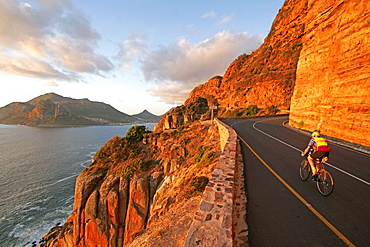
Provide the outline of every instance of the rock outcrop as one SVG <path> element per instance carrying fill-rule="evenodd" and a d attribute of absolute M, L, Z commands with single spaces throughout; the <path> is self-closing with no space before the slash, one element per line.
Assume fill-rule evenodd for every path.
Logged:
<path fill-rule="evenodd" d="M 159 122 L 155 128 L 155 130 L 159 130 L 174 129 L 189 123 L 199 120 L 204 120 L 209 119 L 210 115 L 209 106 L 208 107 L 209 102 L 206 98 L 198 97 L 191 97 L 186 101 L 184 105 L 177 107 L 166 113 L 163 117 Z"/>
<path fill-rule="evenodd" d="M 306 20 L 305 34 L 302 38 L 303 45 L 297 69 L 297 78 L 291 105 L 290 124 L 295 127 L 310 130 L 319 129 L 327 135 L 366 146 L 370 146 L 370 48 L 370 3 L 365 0 L 329 0 L 327 1 L 309 1 L 307 5 L 308 12 Z"/>
<path fill-rule="evenodd" d="M 169 132 L 158 132 L 146 134 L 143 142 L 131 142 L 126 138 L 115 137 L 108 141 L 96 154 L 92 164 L 77 177 L 75 189 L 73 211 L 63 226 L 53 228 L 43 239 L 41 247 L 104 246 L 116 247 L 127 246 L 134 246 L 133 241 L 140 236 L 149 233 L 154 235 L 158 234 L 165 239 L 167 234 L 172 240 L 176 236 L 175 242 L 179 241 L 179 245 L 185 241 L 186 233 L 199 202 L 199 196 L 202 190 L 192 185 L 192 180 L 201 176 L 210 177 L 213 167 L 217 162 L 220 153 L 217 126 L 196 124 L 183 129 Z M 181 223 L 175 221 L 163 223 L 161 218 L 167 219 L 180 212 L 184 218 Z M 156 242 L 145 246 L 161 246 Z M 152 233 L 159 229 L 157 233 Z M 199 147 L 203 148 L 199 151 Z"/>

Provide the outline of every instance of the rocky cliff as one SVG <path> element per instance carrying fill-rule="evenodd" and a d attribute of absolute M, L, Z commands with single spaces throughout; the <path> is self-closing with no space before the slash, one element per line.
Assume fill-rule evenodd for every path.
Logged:
<path fill-rule="evenodd" d="M 146 134 L 143 142 L 131 140 L 128 136 L 122 138 L 117 136 L 108 141 L 96 154 L 91 165 L 77 177 L 75 190 L 73 212 L 63 226 L 53 228 L 43 239 L 41 246 L 61 246 L 65 247 L 78 246 L 165 246 L 170 241 L 172 246 L 182 246 L 185 240 L 187 231 L 199 204 L 201 192 L 204 190 L 214 166 L 217 162 L 220 152 L 220 147 L 217 127 L 203 124 L 196 124 L 176 130 L 151 133 Z M 141 238 L 147 239 L 146 243 L 136 244 Z"/>
<path fill-rule="evenodd" d="M 216 115 L 223 117 L 234 117 L 250 115 L 275 114 L 290 109 L 290 125 L 311 131 L 318 128 L 325 134 L 333 137 L 360 144 L 370 146 L 370 89 L 370 68 L 369 64 L 370 52 L 369 46 L 370 18 L 370 6 L 367 0 L 334 0 L 324 1 L 296 0 L 286 0 L 274 21 L 269 34 L 259 48 L 251 54 L 243 54 L 230 64 L 223 77 L 217 75 L 204 84 L 198 86 L 190 93 L 189 98 L 183 105 L 166 114 L 157 128 L 162 129 L 177 127 L 177 123 L 181 123 L 199 119 L 207 119 L 211 115 L 206 106 L 217 106 Z M 197 112 L 189 110 L 194 108 L 189 104 L 195 101 L 202 101 L 204 106 Z M 196 117 L 189 118 L 189 112 Z"/>
<path fill-rule="evenodd" d="M 297 79 L 291 106 L 290 125 L 308 130 L 319 129 L 327 135 L 363 145 L 370 146 L 370 38 L 370 5 L 368 0 L 329 0 L 327 1 L 308 1 L 307 6 L 308 12 L 306 20 L 305 34 L 302 38 L 303 47 L 301 51 L 296 74 Z"/>

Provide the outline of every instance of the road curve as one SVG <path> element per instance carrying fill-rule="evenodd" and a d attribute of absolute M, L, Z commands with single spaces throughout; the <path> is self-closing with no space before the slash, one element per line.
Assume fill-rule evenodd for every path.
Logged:
<path fill-rule="evenodd" d="M 330 144 L 332 151 L 326 169 L 332 174 L 335 184 L 334 192 L 328 197 L 320 195 L 315 184 L 311 179 L 304 181 L 300 180 L 298 167 L 303 158 L 299 154 L 306 146 L 310 137 L 283 126 L 282 124 L 288 117 L 277 117 L 230 120 L 222 120 L 236 130 L 241 141 L 245 170 L 245 182 L 248 201 L 247 208 L 247 223 L 249 227 L 249 242 L 251 247 L 282 246 L 370 246 L 370 156 L 334 144 Z"/>

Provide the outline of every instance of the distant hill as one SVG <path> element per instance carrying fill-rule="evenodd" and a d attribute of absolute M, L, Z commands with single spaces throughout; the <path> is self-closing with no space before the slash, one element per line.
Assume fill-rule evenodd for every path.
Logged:
<path fill-rule="evenodd" d="M 131 116 L 143 121 L 148 122 L 156 123 L 160 121 L 162 117 L 163 116 L 158 116 L 151 113 L 146 110 L 144 110 L 144 111 L 138 114 L 132 115 Z"/>
<path fill-rule="evenodd" d="M 11 103 L 4 107 L 0 108 L 0 124 L 14 124 L 40 126 L 67 126 L 90 125 L 111 125 L 138 122 L 138 119 L 127 114 L 121 112 L 109 105 L 104 103 L 91 101 L 87 99 L 74 99 L 62 96 L 52 93 L 48 93 L 35 98 L 27 102 L 21 103 L 19 102 Z"/>

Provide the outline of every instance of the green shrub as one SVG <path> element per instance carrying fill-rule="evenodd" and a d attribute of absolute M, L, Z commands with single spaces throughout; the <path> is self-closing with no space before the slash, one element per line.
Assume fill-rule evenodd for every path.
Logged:
<path fill-rule="evenodd" d="M 206 164 L 204 165 L 208 165 L 211 164 L 214 160 L 216 156 L 216 153 L 210 150 L 207 150 L 204 154 L 201 160 L 201 163 Z"/>
<path fill-rule="evenodd" d="M 107 162 L 107 160 L 109 160 L 117 162 L 123 161 L 127 159 L 129 155 L 127 152 L 128 148 L 129 150 L 129 145 L 128 141 L 124 138 L 121 138 L 117 136 L 115 136 L 102 146 L 96 153 L 93 159 L 94 161 L 91 165 L 95 164 L 97 162 Z"/>
<path fill-rule="evenodd" d="M 257 114 L 259 110 L 257 106 L 258 105 L 252 105 L 248 106 L 245 110 L 245 114 L 248 115 L 253 115 Z"/>
<path fill-rule="evenodd" d="M 192 190 L 195 192 L 202 192 L 204 191 L 207 184 L 208 184 L 209 180 L 208 178 L 204 176 L 199 176 L 201 177 L 194 177 L 191 182 Z"/>
<path fill-rule="evenodd" d="M 198 147 L 198 152 L 195 156 L 194 159 L 195 163 L 199 163 L 201 161 L 202 157 L 204 154 L 207 148 L 206 146 L 202 145 Z"/>
<path fill-rule="evenodd" d="M 270 114 L 276 114 L 280 111 L 279 110 L 276 106 L 273 105 L 267 108 L 267 109 Z"/>
<path fill-rule="evenodd" d="M 122 171 L 121 176 L 125 178 L 131 179 L 135 172 L 142 172 L 147 171 L 152 161 L 145 161 L 141 159 L 137 159 L 139 160 L 135 160 L 129 165 L 124 167 Z"/>
<path fill-rule="evenodd" d="M 212 110 L 208 110 L 207 112 L 202 115 L 200 120 L 203 121 L 212 119 L 211 118 L 211 114 L 212 116 L 211 111 Z M 214 116 L 217 115 L 215 114 L 217 110 L 215 111 L 214 112 Z"/>
<path fill-rule="evenodd" d="M 145 126 L 132 126 L 128 131 L 125 138 L 130 142 L 137 142 L 142 140 L 143 139 L 143 135 L 150 132 L 150 131 L 147 130 Z"/>
<path fill-rule="evenodd" d="M 209 147 L 203 145 L 198 148 L 198 153 L 195 155 L 194 160 L 195 163 L 201 163 L 205 165 L 208 165 L 213 162 L 216 156 L 215 152 L 209 149 Z"/>

